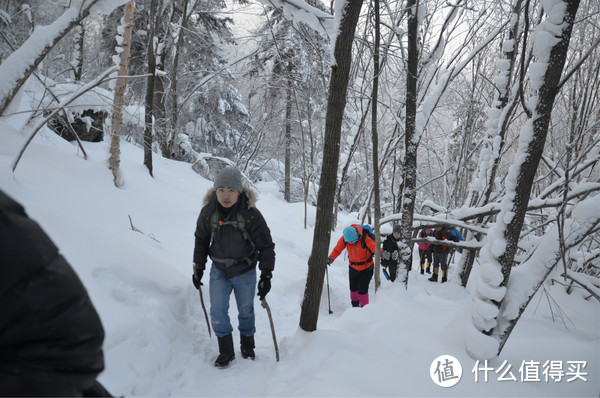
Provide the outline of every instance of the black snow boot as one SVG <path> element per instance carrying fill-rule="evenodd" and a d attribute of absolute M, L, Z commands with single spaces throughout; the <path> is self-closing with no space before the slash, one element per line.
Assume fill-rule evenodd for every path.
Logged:
<path fill-rule="evenodd" d="M 225 336 L 218 339 L 219 351 L 219 355 L 215 361 L 214 366 L 218 368 L 227 368 L 235 358 L 234 348 L 232 335 L 230 334 Z"/>
<path fill-rule="evenodd" d="M 353 300 L 351 301 L 352 307 L 360 307 L 360 303 L 359 300 Z"/>
<path fill-rule="evenodd" d="M 428 280 L 428 281 L 437 282 L 438 280 L 438 274 L 434 272 L 432 275 Z"/>
<path fill-rule="evenodd" d="M 242 357 L 245 359 L 249 359 L 254 360 L 255 358 L 255 354 L 254 350 L 255 346 L 254 337 L 252 336 L 247 336 L 241 335 L 240 337 L 241 345 L 241 349 Z"/>

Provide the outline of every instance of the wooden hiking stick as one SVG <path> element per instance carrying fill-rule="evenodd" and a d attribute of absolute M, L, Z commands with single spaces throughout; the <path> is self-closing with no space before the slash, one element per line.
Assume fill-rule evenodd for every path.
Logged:
<path fill-rule="evenodd" d="M 198 288 L 201 304 L 205 317 L 208 329 L 209 337 L 210 338 L 212 337 L 211 332 L 210 324 L 207 312 L 205 306 L 202 293 L 201 286 L 198 287 Z"/>
<path fill-rule="evenodd" d="M 266 309 L 268 316 L 270 324 L 273 339 L 276 356 L 276 360 L 278 363 L 279 359 L 279 353 L 277 341 L 274 326 L 273 320 L 269 305 L 268 304 L 265 298 L 264 297 L 261 299 L 261 303 L 262 307 Z"/>

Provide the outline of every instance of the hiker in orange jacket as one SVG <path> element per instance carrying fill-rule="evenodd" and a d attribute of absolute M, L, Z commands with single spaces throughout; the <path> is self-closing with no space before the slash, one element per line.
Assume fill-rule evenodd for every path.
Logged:
<path fill-rule="evenodd" d="M 334 262 L 344 249 L 348 251 L 349 267 L 349 282 L 351 302 L 353 307 L 363 307 L 369 303 L 368 289 L 373 273 L 373 257 L 376 247 L 375 241 L 369 235 L 360 225 L 353 224 L 343 230 L 343 235 L 338 241 L 331 253 L 329 257 L 328 265 Z"/>

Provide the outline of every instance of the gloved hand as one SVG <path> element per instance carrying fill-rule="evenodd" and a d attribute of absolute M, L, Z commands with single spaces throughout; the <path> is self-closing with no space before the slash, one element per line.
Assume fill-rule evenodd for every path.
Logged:
<path fill-rule="evenodd" d="M 334 261 L 334 258 L 331 256 L 328 257 L 328 261 L 327 265 L 331 265 Z"/>
<path fill-rule="evenodd" d="M 383 259 L 388 260 L 390 259 L 390 254 L 389 252 L 384 250 L 384 251 L 381 252 Z"/>
<path fill-rule="evenodd" d="M 257 286 L 258 290 L 258 294 L 257 294 L 262 301 L 264 299 L 271 288 L 271 284 L 272 272 L 268 270 L 263 270 L 261 273 L 260 279 Z"/>
<path fill-rule="evenodd" d="M 397 250 L 393 252 L 392 254 L 392 258 L 395 262 L 398 258 L 398 252 Z"/>
<path fill-rule="evenodd" d="M 203 285 L 201 281 L 201 279 L 203 275 L 203 270 L 199 269 L 196 265 L 197 264 L 193 264 L 193 271 L 192 280 L 194 285 L 196 289 L 198 289 Z"/>

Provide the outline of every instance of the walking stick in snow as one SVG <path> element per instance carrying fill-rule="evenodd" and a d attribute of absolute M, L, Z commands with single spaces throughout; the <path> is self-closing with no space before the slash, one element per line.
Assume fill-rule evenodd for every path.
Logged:
<path fill-rule="evenodd" d="M 328 300 L 329 314 L 331 314 L 333 313 L 331 309 L 330 298 L 329 283 L 328 266 L 327 264 L 326 266 L 326 274 L 327 288 Z"/>
<path fill-rule="evenodd" d="M 264 297 L 261 299 L 261 303 L 262 307 L 266 309 L 268 316 L 270 324 L 273 339 L 276 356 L 276 360 L 278 363 L 279 359 L 279 353 L 277 341 L 274 326 L 273 320 L 269 305 L 268 304 L 265 298 Z"/>
<path fill-rule="evenodd" d="M 209 337 L 210 338 L 212 337 L 211 332 L 211 330 L 208 316 L 204 302 L 202 292 L 200 285 L 198 289 L 201 303 L 201 304 L 205 317 L 208 329 Z"/>

